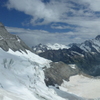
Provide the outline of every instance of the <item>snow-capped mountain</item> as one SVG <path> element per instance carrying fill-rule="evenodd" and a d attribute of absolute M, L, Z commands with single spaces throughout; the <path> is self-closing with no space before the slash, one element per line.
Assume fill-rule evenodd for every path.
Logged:
<path fill-rule="evenodd" d="M 69 44 L 69 47 L 72 47 L 74 45 L 78 46 L 78 47 L 86 52 L 90 52 L 95 53 L 96 52 L 100 52 L 100 35 L 97 36 L 93 39 L 84 41 L 84 42 L 79 44 L 75 43 Z"/>
<path fill-rule="evenodd" d="M 44 80 L 45 80 L 45 75 L 44 70 L 51 68 L 51 64 L 50 66 L 51 61 L 38 56 L 39 55 L 34 54 L 26 44 L 18 37 L 7 32 L 3 25 L 0 22 L 0 34 L 1 38 L 0 43 L 0 100 L 73 100 L 78 100 L 76 99 L 85 100 L 73 94 L 67 92 L 63 89 L 59 89 L 59 90 L 54 87 L 47 87 Z M 63 80 L 63 77 L 62 78 Z"/>
<path fill-rule="evenodd" d="M 44 45 L 40 43 L 41 44 L 36 45 L 38 46 L 33 46 L 32 48 L 34 52 L 38 54 L 44 52 L 48 50 L 55 50 L 64 49 L 68 49 L 70 47 L 65 45 L 59 44 L 57 43 L 53 44 L 47 43 L 49 44 Z"/>
<path fill-rule="evenodd" d="M 82 43 L 81 43 L 79 47 L 85 51 L 88 52 L 100 52 L 100 35 L 96 36 L 96 38 L 91 40 L 88 40 Z"/>

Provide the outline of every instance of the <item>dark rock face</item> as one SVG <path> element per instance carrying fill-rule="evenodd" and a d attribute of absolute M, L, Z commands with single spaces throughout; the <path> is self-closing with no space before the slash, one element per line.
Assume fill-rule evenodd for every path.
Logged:
<path fill-rule="evenodd" d="M 77 59 L 81 60 L 79 59 L 81 55 L 82 57 L 84 53 L 85 52 L 78 47 L 76 46 L 74 47 L 69 48 L 71 49 L 64 49 L 60 50 L 62 49 L 58 50 L 49 50 L 43 53 L 38 54 L 40 55 L 40 56 L 51 60 L 55 62 L 57 62 L 61 61 L 67 64 L 71 64 L 75 62 L 75 60 L 79 60 Z"/>
<path fill-rule="evenodd" d="M 1 22 L 0 25 L 0 46 L 3 50 L 8 51 L 9 49 L 9 48 L 13 50 L 14 51 L 21 51 L 21 50 L 25 52 L 27 51 L 24 49 L 31 50 L 18 36 L 8 33 L 3 24 Z"/>
<path fill-rule="evenodd" d="M 42 45 L 41 42 L 39 45 L 35 46 L 32 47 L 32 50 L 37 54 L 41 52 L 44 52 L 48 50 L 48 47 L 46 45 Z M 50 48 L 49 47 L 49 49 L 50 49 Z"/>
<path fill-rule="evenodd" d="M 79 70 L 77 66 L 75 66 L 75 69 L 71 68 L 71 65 L 68 65 L 62 62 L 58 62 L 56 63 L 52 62 L 51 65 L 51 67 L 47 69 L 44 70 L 45 76 L 46 76 L 45 81 L 47 86 L 50 85 L 55 85 L 56 84 L 61 85 L 63 83 L 63 79 L 64 80 L 68 81 L 71 75 L 72 76 L 78 74 L 79 74 Z"/>

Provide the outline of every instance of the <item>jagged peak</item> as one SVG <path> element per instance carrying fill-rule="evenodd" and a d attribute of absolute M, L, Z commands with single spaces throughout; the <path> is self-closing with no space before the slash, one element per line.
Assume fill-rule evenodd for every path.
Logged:
<path fill-rule="evenodd" d="M 41 43 L 37 44 L 40 45 L 44 45 Z"/>
<path fill-rule="evenodd" d="M 95 39 L 98 40 L 100 40 L 100 35 L 97 35 Z"/>
<path fill-rule="evenodd" d="M 87 40 L 83 43 L 87 46 L 92 45 L 92 40 Z"/>
<path fill-rule="evenodd" d="M 0 27 L 4 26 L 0 21 Z"/>

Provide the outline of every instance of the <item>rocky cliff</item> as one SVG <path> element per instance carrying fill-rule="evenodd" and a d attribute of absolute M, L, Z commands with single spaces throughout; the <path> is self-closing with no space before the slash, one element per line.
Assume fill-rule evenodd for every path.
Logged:
<path fill-rule="evenodd" d="M 0 46 L 3 50 L 8 51 L 9 49 L 9 48 L 13 50 L 14 51 L 18 51 L 16 50 L 20 51 L 21 51 L 21 50 L 26 52 L 26 50 L 24 49 L 31 50 L 18 36 L 8 33 L 3 24 L 1 22 L 0 24 Z"/>

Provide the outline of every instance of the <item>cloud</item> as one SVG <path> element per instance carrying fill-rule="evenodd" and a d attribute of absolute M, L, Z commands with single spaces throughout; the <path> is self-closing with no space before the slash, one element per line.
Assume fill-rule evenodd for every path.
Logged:
<path fill-rule="evenodd" d="M 24 12 L 24 13 L 29 15 L 33 17 L 32 18 L 30 22 L 31 23 L 34 25 L 41 25 L 50 23 L 55 22 L 60 22 L 69 23 L 69 20 L 73 19 L 74 16 L 74 19 L 79 17 L 79 18 L 84 15 L 84 16 L 88 16 L 91 15 L 90 12 L 85 12 L 85 13 L 83 12 L 87 9 L 83 9 L 83 6 L 79 6 L 79 8 L 76 4 L 75 6 L 76 1 L 78 2 L 79 0 L 74 1 L 76 0 L 51 0 L 47 3 L 46 3 L 41 0 L 20 0 L 20 2 L 17 0 L 8 0 L 7 4 L 6 5 L 8 9 L 16 9 L 16 10 Z M 73 2 L 75 3 L 72 3 Z M 78 9 L 80 10 L 77 10 Z"/>
<path fill-rule="evenodd" d="M 100 0 L 82 0 L 83 3 L 84 1 L 85 5 L 87 3 L 89 8 L 94 11 L 100 11 Z"/>
<path fill-rule="evenodd" d="M 44 3 L 40 0 L 20 0 L 20 2 L 17 0 L 8 0 L 7 4 L 7 8 L 9 9 L 13 8 L 19 11 L 25 12 L 24 13 L 29 15 L 33 17 L 31 20 L 31 23 L 34 24 L 46 24 L 54 21 L 56 21 L 54 22 L 59 21 L 59 18 L 60 20 L 62 14 L 65 12 L 66 6 L 64 3 L 65 2 L 60 2 L 56 0 L 52 1 L 54 0 L 49 1 L 51 2 L 46 4 Z M 59 9 L 62 8 L 62 11 Z M 59 6 L 60 8 L 57 7 Z"/>
<path fill-rule="evenodd" d="M 99 25 L 98 21 L 100 21 L 100 17 L 99 19 L 96 13 L 95 15 L 95 11 L 100 11 L 100 0 L 49 0 L 49 2 L 43 2 L 43 0 L 20 0 L 20 2 L 17 0 L 8 0 L 7 4 L 6 5 L 8 9 L 15 9 L 19 11 L 24 12 L 26 14 L 31 16 L 32 17 L 30 21 L 31 24 L 36 25 L 40 25 L 49 24 L 53 22 L 57 23 L 58 22 L 66 23 L 68 24 L 80 26 L 85 27 L 92 27 L 93 25 L 96 26 L 94 25 Z M 57 28 L 61 28 L 60 26 Z"/>
<path fill-rule="evenodd" d="M 17 0 L 8 0 L 7 4 L 6 5 L 8 9 L 15 9 L 24 13 L 31 16 L 30 24 L 31 23 L 33 25 L 43 25 L 50 24 L 53 29 L 62 29 L 70 30 L 69 32 L 61 33 L 51 33 L 47 31 L 39 30 L 31 30 L 19 29 L 19 28 L 14 30 L 14 28 L 7 28 L 9 32 L 11 32 L 18 33 L 18 34 L 25 42 L 27 41 L 30 46 L 40 43 L 49 43 L 47 42 L 54 43 L 56 42 L 66 44 L 73 42 L 79 42 L 84 41 L 84 40 L 93 38 L 97 35 L 100 34 L 100 0 L 48 0 L 48 2 L 43 2 L 43 0 L 20 0 L 20 2 Z M 62 24 L 57 24 L 59 23 L 64 23 Z M 30 44 L 30 41 L 34 41 L 32 42 Z M 73 27 L 74 26 L 76 27 Z"/>
<path fill-rule="evenodd" d="M 53 24 L 52 23 L 51 28 L 56 29 L 62 29 L 60 30 L 67 29 L 73 29 L 74 26 L 70 26 L 61 24 L 55 24 L 57 23 Z"/>
<path fill-rule="evenodd" d="M 8 32 L 18 35 L 27 45 L 31 47 L 40 43 L 44 44 L 51 43 L 51 44 L 56 43 L 64 44 L 66 45 L 72 43 L 80 43 L 88 39 L 92 39 L 93 38 L 97 35 L 99 34 L 97 33 L 96 35 L 95 32 L 94 30 L 91 30 L 91 33 L 88 32 L 88 28 L 87 30 L 84 28 L 78 28 L 77 27 L 76 32 L 72 32 L 71 30 L 71 32 L 57 33 L 51 33 L 47 31 L 41 30 L 33 30 L 21 28 L 10 27 L 6 27 L 6 28 L 8 31 Z"/>

